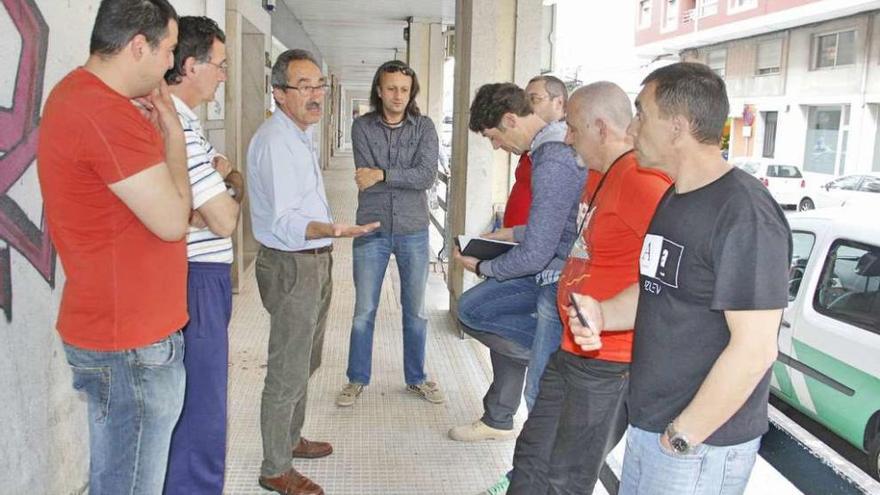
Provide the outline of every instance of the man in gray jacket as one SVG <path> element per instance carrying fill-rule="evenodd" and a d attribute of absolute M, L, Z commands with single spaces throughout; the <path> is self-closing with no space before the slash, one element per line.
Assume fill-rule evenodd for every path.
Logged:
<path fill-rule="evenodd" d="M 433 185 L 437 171 L 439 151 L 438 137 L 432 119 L 421 115 L 415 101 L 419 88 L 417 76 L 404 62 L 394 60 L 384 63 L 375 74 L 370 94 L 371 112 L 355 120 L 352 126 L 352 139 L 356 182 L 359 190 L 357 216 L 358 221 L 381 222 L 381 227 L 375 232 L 357 239 L 353 244 L 353 269 L 356 297 L 350 340 L 347 374 L 348 382 L 337 396 L 336 403 L 342 407 L 352 406 L 371 378 L 372 341 L 382 284 L 391 254 L 394 254 L 399 273 L 402 311 L 404 374 L 407 390 L 432 403 L 443 403 L 444 397 L 438 385 L 427 379 L 424 369 L 427 323 L 423 309 L 429 262 L 428 208 L 426 191 Z"/>
<path fill-rule="evenodd" d="M 494 381 L 483 400 L 487 415 L 497 404 L 518 406 L 525 364 L 529 367 L 526 379 L 526 402 L 530 409 L 537 396 L 539 379 L 551 353 L 559 347 L 562 328 L 556 307 L 557 280 L 576 235 L 577 204 L 586 178 L 586 169 L 579 165 L 574 151 L 563 142 L 566 128 L 563 122 L 547 123 L 533 113 L 525 91 L 511 83 L 497 83 L 481 86 L 471 106 L 470 129 L 489 139 L 495 148 L 518 154 L 529 151 L 532 157 L 532 199 L 527 225 L 509 229 L 502 229 L 484 237 L 519 242 L 517 246 L 495 259 L 482 261 L 455 252 L 455 257 L 466 269 L 489 279 L 463 294 L 459 302 L 459 319 L 467 331 L 494 349 L 500 345 L 513 352 L 502 351 L 506 356 L 493 354 Z M 449 431 L 455 440 L 474 441 L 512 434 L 512 424 L 499 428 L 488 425 L 485 417 L 472 424 L 458 426 Z M 530 325 L 528 319 L 537 312 L 537 322 Z M 527 360 L 511 354 L 522 354 L 526 350 Z"/>

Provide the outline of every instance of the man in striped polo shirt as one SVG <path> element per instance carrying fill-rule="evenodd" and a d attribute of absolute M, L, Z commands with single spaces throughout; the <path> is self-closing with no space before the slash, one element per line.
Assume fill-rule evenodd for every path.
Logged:
<path fill-rule="evenodd" d="M 231 236 L 236 227 L 240 206 L 244 193 L 242 176 L 205 138 L 200 121 L 193 109 L 204 103 L 212 102 L 219 83 L 225 80 L 227 67 L 224 33 L 213 20 L 205 17 L 181 17 L 179 25 L 179 36 L 173 68 L 165 74 L 185 136 L 189 177 L 192 190 L 193 211 L 187 239 L 187 251 L 189 263 L 187 304 L 190 320 L 183 332 L 187 352 L 184 359 L 187 381 L 183 412 L 173 434 L 165 490 L 165 494 L 221 493 L 223 486 L 225 455 L 228 343 L 227 329 L 231 314 L 231 290 L 230 267 L 233 257 Z"/>

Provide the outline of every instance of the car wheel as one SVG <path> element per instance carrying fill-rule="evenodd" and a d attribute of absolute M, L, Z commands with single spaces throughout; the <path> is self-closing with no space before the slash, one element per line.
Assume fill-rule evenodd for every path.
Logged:
<path fill-rule="evenodd" d="M 815 208 L 814 202 L 809 198 L 803 198 L 798 205 L 798 211 L 806 211 L 811 210 Z"/>
<path fill-rule="evenodd" d="M 869 474 L 876 479 L 880 481 L 880 434 L 878 434 L 869 445 L 868 454 L 868 463 Z"/>

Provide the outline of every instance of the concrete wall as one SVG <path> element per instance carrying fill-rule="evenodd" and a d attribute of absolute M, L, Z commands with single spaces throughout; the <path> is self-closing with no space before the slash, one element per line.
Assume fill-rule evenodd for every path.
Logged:
<path fill-rule="evenodd" d="M 834 95 L 851 95 L 859 93 L 863 82 L 865 47 L 864 41 L 867 37 L 868 15 L 861 15 L 832 21 L 798 29 L 792 31 L 790 41 L 787 93 L 803 100 L 812 100 L 831 103 L 827 100 Z M 813 47 L 813 37 L 817 35 L 852 29 L 856 29 L 856 63 L 848 66 L 816 70 L 812 69 L 812 59 L 815 55 Z"/>
<path fill-rule="evenodd" d="M 770 35 L 743 39 L 690 51 L 681 58 L 685 60 L 695 60 L 707 64 L 709 52 L 719 49 L 726 49 L 726 69 L 725 80 L 729 96 L 733 97 L 746 96 L 760 97 L 782 95 L 785 90 L 786 56 L 788 48 L 787 31 Z M 780 65 L 780 72 L 776 74 L 756 75 L 758 45 L 768 41 L 782 39 L 782 53 Z"/>
<path fill-rule="evenodd" d="M 87 60 L 90 33 L 100 0 L 59 1 L 55 0 L 0 0 L 0 107 L 10 110 L 0 113 L 0 287 L 0 331 L 4 344 L 0 351 L 0 458 L 0 494 L 79 494 L 87 490 L 88 436 L 85 399 L 71 388 L 71 376 L 55 326 L 64 280 L 64 273 L 46 233 L 35 163 L 39 112 L 52 87 L 70 71 Z M 225 18 L 227 6 L 232 7 L 232 20 L 248 15 L 269 34 L 270 20 L 257 1 L 224 0 L 171 0 L 180 15 L 210 15 L 230 32 Z M 241 101 L 223 88 L 218 92 L 219 104 L 210 110 L 200 109 L 210 136 L 221 149 L 227 149 L 226 132 L 229 106 Z"/>
<path fill-rule="evenodd" d="M 0 304 L 3 314 L 0 318 L 0 331 L 4 344 L 0 350 L 0 443 L 0 493 L 81 493 L 87 484 L 87 432 L 84 400 L 72 390 L 70 374 L 57 333 L 54 329 L 64 278 L 42 220 L 42 205 L 35 165 L 37 115 L 51 88 L 65 75 L 88 56 L 89 29 L 72 29 L 68 26 L 92 26 L 98 0 L 84 0 L 77 2 L 3 0 L 0 14 L 0 107 L 11 108 L 10 112 L 0 114 L 0 178 L 3 185 L 0 213 Z"/>

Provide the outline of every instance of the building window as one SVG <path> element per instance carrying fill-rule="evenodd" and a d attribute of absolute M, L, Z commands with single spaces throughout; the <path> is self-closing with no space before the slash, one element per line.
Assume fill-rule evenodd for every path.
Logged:
<path fill-rule="evenodd" d="M 814 36 L 813 48 L 815 53 L 813 65 L 815 69 L 829 68 L 855 64 L 855 43 L 856 35 L 855 30 L 834 33 Z"/>
<path fill-rule="evenodd" d="M 747 10 L 757 7 L 757 0 L 729 0 L 728 7 L 727 11 L 729 14 L 736 13 Z"/>
<path fill-rule="evenodd" d="M 849 105 L 838 105 L 834 106 L 823 106 L 809 107 L 808 126 L 805 151 L 804 166 L 804 171 L 836 175 L 842 174 L 845 162 L 849 125 Z"/>
<path fill-rule="evenodd" d="M 707 17 L 718 13 L 718 0 L 697 0 L 697 17 Z"/>
<path fill-rule="evenodd" d="M 876 130 L 874 152 L 873 162 L 872 167 L 872 171 L 880 172 L 880 106 L 876 105 L 871 105 L 875 108 L 876 122 Z"/>
<path fill-rule="evenodd" d="M 764 124 L 764 138 L 762 156 L 766 158 L 773 158 L 775 153 L 775 148 L 778 116 L 778 112 L 773 111 L 771 112 L 762 112 Z"/>
<path fill-rule="evenodd" d="M 697 6 L 698 16 L 700 18 L 709 16 L 717 14 L 718 10 L 718 0 L 698 0 L 698 8 Z"/>
<path fill-rule="evenodd" d="M 679 12 L 679 0 L 663 0 L 664 4 L 663 30 L 673 30 L 677 28 Z"/>
<path fill-rule="evenodd" d="M 726 69 L 727 49 L 718 49 L 716 50 L 712 50 L 708 52 L 706 64 L 720 77 L 724 78 L 726 74 Z"/>
<path fill-rule="evenodd" d="M 645 29 L 651 26 L 651 16 L 652 4 L 653 0 L 640 0 L 639 5 L 639 10 L 638 29 Z"/>
<path fill-rule="evenodd" d="M 782 55 L 783 39 L 777 39 L 770 41 L 759 43 L 757 47 L 757 57 L 756 75 L 778 74 L 780 71 Z"/>

